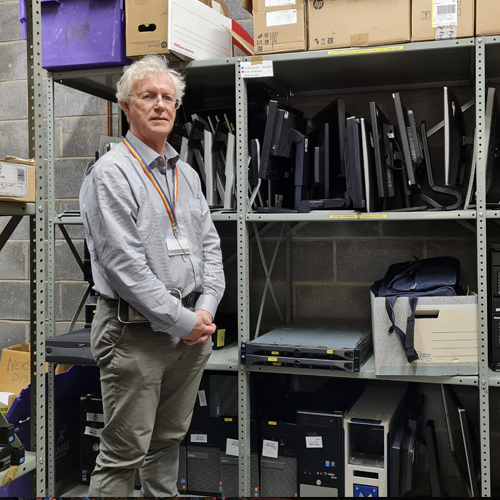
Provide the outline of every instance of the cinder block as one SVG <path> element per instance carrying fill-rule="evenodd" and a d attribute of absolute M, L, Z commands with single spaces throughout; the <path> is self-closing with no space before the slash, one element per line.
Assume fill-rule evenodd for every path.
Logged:
<path fill-rule="evenodd" d="M 314 282 L 327 283 L 334 281 L 334 244 L 333 240 L 307 241 L 299 241 L 292 241 L 292 279 L 293 283 L 302 282 Z"/>
<path fill-rule="evenodd" d="M 22 31 L 21 24 L 19 20 L 19 8 L 17 3 L 13 2 L 7 3 L 0 3 L 0 19 L 2 19 L 0 26 L 0 42 L 22 40 Z"/>
<path fill-rule="evenodd" d="M 9 240 L 29 240 L 29 217 L 23 217 L 14 231 Z M 10 216 L 2 216 L 0 219 L 0 227 L 3 228 L 8 224 L 10 220 Z"/>
<path fill-rule="evenodd" d="M 399 221 L 389 222 L 385 222 L 381 224 L 382 235 L 388 237 L 410 237 L 433 238 L 457 237 L 475 239 L 475 234 L 457 222 L 446 220 L 441 221 L 437 220 L 430 223 L 427 221 L 406 221 L 402 223 Z M 471 223 L 474 228 L 475 226 L 474 220 L 465 222 Z"/>
<path fill-rule="evenodd" d="M 300 318 L 316 317 L 321 318 L 358 319 L 370 320 L 371 316 L 369 292 L 369 287 L 329 286 L 318 286 L 294 285 L 294 308 L 293 317 Z"/>
<path fill-rule="evenodd" d="M 27 66 L 26 43 L 25 41 L 20 41 L 0 45 L 0 81 L 10 81 L 27 79 Z M 20 23 L 18 19 L 19 28 L 20 30 Z M 3 21 L 2 26 L 4 26 Z M 3 20 L 3 17 L 0 17 Z"/>
<path fill-rule="evenodd" d="M 460 262 L 460 284 L 463 286 L 470 286 L 473 290 L 477 292 L 477 274 L 476 269 L 477 263 L 476 254 L 476 243 L 472 240 L 438 240 L 427 243 L 427 257 L 448 256 L 452 256 L 457 258 Z"/>
<path fill-rule="evenodd" d="M 27 322 L 16 322 L 0 321 L 0 354 L 2 349 L 15 345 L 27 343 L 29 340 L 29 333 L 28 335 L 29 323 Z"/>
<path fill-rule="evenodd" d="M 265 280 L 266 278 L 259 248 L 255 241 L 251 246 L 250 250 L 251 274 L 252 280 Z M 279 245 L 278 252 L 271 273 L 271 279 L 273 282 L 278 281 L 283 281 L 286 279 L 285 268 L 285 242 L 283 239 Z M 263 254 L 268 272 L 271 270 L 271 264 L 278 240 L 266 240 L 261 241 Z"/>
<path fill-rule="evenodd" d="M 30 303 L 29 282 L 0 281 L 0 297 L 2 298 L 0 301 L 0 317 L 3 320 L 30 320 Z"/>
<path fill-rule="evenodd" d="M 105 114 L 105 104 L 103 108 L 101 102 L 106 102 L 96 97 L 63 85 L 55 84 L 54 89 L 54 114 L 58 117 L 73 117 L 91 115 Z"/>
<path fill-rule="evenodd" d="M 0 278 L 3 280 L 23 280 L 28 278 L 28 243 L 25 243 L 10 241 L 5 244 L 0 253 Z"/>
<path fill-rule="evenodd" d="M 28 121 L 9 121 L 7 122 L 0 122 L 0 158 L 7 156 L 15 156 L 28 159 L 29 155 Z M 0 64 L 0 72 L 1 74 L 1 62 Z M 0 74 L 0 80 L 2 79 Z"/>
<path fill-rule="evenodd" d="M 265 333 L 285 323 L 286 321 L 286 304 L 285 299 L 286 295 L 285 286 L 282 284 L 273 284 L 278 304 L 280 308 L 283 319 L 281 319 L 278 312 L 269 289 L 267 289 L 267 293 L 265 297 L 263 312 L 259 334 Z M 253 283 L 250 287 L 250 338 L 254 336 L 262 300 L 264 296 L 264 283 Z"/>
<path fill-rule="evenodd" d="M 17 82 L 6 82 L 1 84 L 0 89 L 0 120 L 12 120 L 27 119 L 27 88 L 26 81 L 19 81 Z"/>
<path fill-rule="evenodd" d="M 241 7 L 241 0 L 225 0 L 225 4 L 229 7 L 229 16 L 230 18 L 238 21 L 243 19 L 248 20 L 252 18 L 252 15 L 247 11 Z"/>
<path fill-rule="evenodd" d="M 371 238 L 380 236 L 380 229 L 381 223 L 377 222 L 345 221 L 333 221 L 329 222 L 319 222 L 306 224 L 294 233 L 294 238 L 314 238 L 318 237 L 322 238 L 326 237 L 339 238 Z"/>
<path fill-rule="evenodd" d="M 56 134 L 55 149 L 61 157 L 83 157 L 92 158 L 99 147 L 99 136 L 105 134 L 106 129 L 105 124 L 105 117 L 72 117 L 58 119 L 56 125 Z"/>
<path fill-rule="evenodd" d="M 348 283 L 357 282 L 371 283 L 384 277 L 387 270 L 391 264 L 411 260 L 415 256 L 422 259 L 424 255 L 424 243 L 420 241 L 395 239 L 393 240 L 373 240 L 369 241 L 359 240 L 352 240 L 340 241 L 336 243 L 336 268 L 337 282 L 344 282 Z"/>
<path fill-rule="evenodd" d="M 66 159 L 56 160 L 55 165 L 55 194 L 57 199 L 71 198 L 76 199 L 79 197 L 79 193 L 83 178 L 84 173 L 89 160 L 83 159 L 78 159 L 64 158 Z"/>
<path fill-rule="evenodd" d="M 88 282 L 74 282 L 63 282 L 58 284 L 59 299 L 61 306 L 60 315 L 56 316 L 56 320 L 71 321 L 78 307 L 78 306 L 88 287 Z M 78 321 L 85 321 L 85 312 L 83 307 L 78 317 Z"/>
<path fill-rule="evenodd" d="M 83 273 L 80 268 L 67 243 L 65 240 L 57 240 L 55 247 L 55 277 L 56 281 L 67 280 L 76 280 L 83 279 Z M 73 243 L 83 261 L 83 240 L 72 240 Z"/>

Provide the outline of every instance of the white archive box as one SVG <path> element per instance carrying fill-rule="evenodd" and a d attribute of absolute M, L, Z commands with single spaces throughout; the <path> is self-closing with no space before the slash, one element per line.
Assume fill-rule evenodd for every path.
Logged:
<path fill-rule="evenodd" d="M 386 308 L 386 297 L 376 297 L 371 292 L 372 328 L 374 352 L 375 374 L 404 376 L 408 375 L 431 376 L 462 376 L 478 374 L 478 340 L 477 295 L 419 297 L 415 313 L 414 347 L 420 358 L 409 364 L 397 332 L 389 333 L 391 323 Z M 398 297 L 394 306 L 395 324 L 405 332 L 407 320 L 411 313 L 408 297 Z"/>

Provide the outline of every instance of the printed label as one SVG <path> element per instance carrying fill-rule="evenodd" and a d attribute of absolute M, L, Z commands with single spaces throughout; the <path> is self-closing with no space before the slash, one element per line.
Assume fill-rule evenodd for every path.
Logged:
<path fill-rule="evenodd" d="M 207 443 L 207 435 L 205 434 L 191 434 L 190 441 L 193 443 Z"/>
<path fill-rule="evenodd" d="M 235 456 L 239 456 L 239 442 L 237 439 L 233 439 L 227 438 L 226 443 L 226 454 L 228 455 Z"/>
<path fill-rule="evenodd" d="M 456 26 L 458 22 L 458 15 L 457 0 L 433 0 L 433 8 L 432 15 L 433 13 L 432 26 L 435 27 L 443 27 Z"/>
<path fill-rule="evenodd" d="M 272 357 L 268 357 L 268 361 L 273 362 L 277 362 L 277 358 Z"/>
<path fill-rule="evenodd" d="M 102 429 L 95 428 L 87 426 L 85 428 L 84 434 L 87 435 L 100 438 L 101 433 Z"/>
<path fill-rule="evenodd" d="M 274 441 L 267 440 L 263 440 L 263 445 L 262 456 L 273 458 L 278 458 L 278 449 L 279 443 Z"/>
<path fill-rule="evenodd" d="M 273 7 L 286 6 L 295 5 L 297 1 L 293 0 L 265 0 L 265 7 Z"/>
<path fill-rule="evenodd" d="M 217 331 L 217 347 L 219 347 L 224 346 L 225 342 L 225 329 L 220 329 L 218 330 Z"/>
<path fill-rule="evenodd" d="M 204 390 L 199 390 L 198 393 L 199 404 L 201 407 L 206 406 L 207 406 L 207 402 L 206 395 Z"/>
<path fill-rule="evenodd" d="M 99 422 L 104 423 L 104 415 L 100 413 L 93 413 L 87 412 L 86 415 L 86 420 L 92 422 Z"/>
<path fill-rule="evenodd" d="M 287 10 L 274 12 L 270 12 L 266 13 L 266 25 L 267 27 L 288 25 L 293 24 L 297 24 L 298 20 L 297 9 Z"/>
<path fill-rule="evenodd" d="M 273 61 L 264 61 L 260 64 L 253 64 L 250 62 L 242 62 L 240 68 L 241 66 L 241 77 L 244 78 L 272 77 L 274 75 L 273 70 Z"/>
<path fill-rule="evenodd" d="M 4 196 L 21 197 L 26 197 L 28 185 L 27 165 L 23 165 L 0 162 L 0 195 Z"/>
<path fill-rule="evenodd" d="M 322 440 L 322 436 L 307 436 L 305 437 L 306 443 L 306 448 L 323 448 Z"/>

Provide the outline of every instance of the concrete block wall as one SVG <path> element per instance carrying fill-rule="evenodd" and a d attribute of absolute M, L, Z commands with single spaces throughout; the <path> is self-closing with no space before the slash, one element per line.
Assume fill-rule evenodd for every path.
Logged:
<path fill-rule="evenodd" d="M 416 222 L 355 222 L 310 223 L 293 233 L 291 255 L 293 315 L 297 317 L 330 316 L 368 319 L 370 315 L 369 288 L 373 281 L 382 277 L 391 262 L 448 254 L 458 256 L 462 263 L 462 283 L 476 290 L 476 259 L 475 234 L 454 221 Z M 78 193 L 85 166 L 99 144 L 99 136 L 105 134 L 105 101 L 56 84 L 55 89 L 55 159 L 56 212 L 78 208 Z M 17 1 L 0 0 L 0 155 L 28 156 L 26 58 L 26 42 L 22 41 Z M 29 265 L 28 220 L 24 219 L 0 254 L 0 348 L 29 341 Z M 75 309 L 87 286 L 61 234 L 57 231 L 55 262 L 56 272 L 55 298 L 56 334 L 65 333 Z M 251 248 L 252 285 L 251 290 L 252 331 L 254 331 L 265 283 L 258 247 L 254 243 Z M 439 121 L 438 93 L 419 90 L 407 95 L 411 105 L 415 104 L 432 126 Z M 272 277 L 281 312 L 285 313 L 285 256 L 282 242 Z M 376 97 L 385 107 L 384 112 L 390 117 L 389 97 L 365 94 L 347 98 L 350 112 L 368 119 L 365 104 Z M 229 289 L 221 309 L 230 310 L 236 305 L 238 272 L 235 259 L 225 267 Z M 226 259 L 236 251 L 235 223 L 217 223 L 223 240 L 223 252 Z M 249 33 L 253 33 L 251 15 L 241 8 L 240 0 L 229 0 L 230 16 L 238 20 Z M 275 327 L 281 322 L 268 291 L 261 332 Z M 263 238 L 263 252 L 269 264 L 278 240 L 280 225 L 276 224 Z M 332 99 L 296 100 L 290 104 L 305 108 L 308 119 Z M 67 228 L 81 254 L 83 246 L 83 229 L 77 226 Z M 446 442 L 443 418 L 439 416 L 440 442 Z M 429 385 L 426 389 L 434 400 L 439 398 L 437 386 Z M 493 224 L 487 228 L 494 238 L 499 239 L 499 227 Z M 436 150 L 442 147 L 442 137 L 431 145 Z M 4 216 L 0 221 L 0 231 L 9 220 Z M 452 476 L 456 474 L 451 466 L 445 470 Z M 478 397 L 474 388 L 471 398 Z M 78 325 L 83 325 L 81 314 Z M 113 131 L 117 131 L 115 118 Z"/>

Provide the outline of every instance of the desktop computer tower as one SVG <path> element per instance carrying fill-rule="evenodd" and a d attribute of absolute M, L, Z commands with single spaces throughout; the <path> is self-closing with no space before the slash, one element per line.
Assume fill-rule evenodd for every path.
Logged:
<path fill-rule="evenodd" d="M 220 496 L 221 484 L 221 480 L 220 452 L 222 437 L 222 426 L 220 418 L 209 418 L 205 419 L 193 419 L 186 437 L 187 465 L 187 471 L 188 483 L 187 492 L 189 495 L 212 496 Z"/>
<path fill-rule="evenodd" d="M 222 479 L 221 484 L 222 488 L 221 492 L 221 496 L 226 497 L 239 497 L 239 465 L 237 452 L 238 447 L 234 446 L 238 439 L 238 424 L 237 419 L 229 418 L 224 418 L 222 421 L 221 460 L 221 475 Z M 260 497 L 259 476 L 258 451 L 258 445 L 257 426 L 255 420 L 251 420 L 250 425 L 251 432 L 250 443 L 250 492 L 251 496 Z"/>
<path fill-rule="evenodd" d="M 193 418 L 198 419 L 202 419 L 210 417 L 238 417 L 238 378 L 236 373 L 205 371 L 201 379 L 197 397 L 194 408 Z"/>
<path fill-rule="evenodd" d="M 489 308 L 489 360 L 490 368 L 495 371 L 500 371 L 500 245 L 490 245 L 489 260 L 490 277 L 491 283 L 490 287 Z"/>
<path fill-rule="evenodd" d="M 314 411 L 297 410 L 298 458 L 297 476 L 299 497 L 344 497 L 344 444 L 343 413 L 318 412 Z"/>
<path fill-rule="evenodd" d="M 177 487 L 179 494 L 185 494 L 187 491 L 187 457 L 186 438 L 180 443 L 179 450 L 179 463 L 178 474 Z"/>
<path fill-rule="evenodd" d="M 407 386 L 389 387 L 368 385 L 363 393 L 345 416 L 344 421 L 345 443 L 345 497 L 389 496 L 390 447 L 397 427 L 399 413 L 401 409 Z"/>
<path fill-rule="evenodd" d="M 95 463 L 99 452 L 101 430 L 104 426 L 104 419 L 102 401 L 101 396 L 94 396 L 88 395 L 80 397 L 80 407 L 81 411 L 80 426 L 80 445 L 81 449 L 80 460 L 81 484 L 90 484 L 90 477 L 95 467 Z"/>
<path fill-rule="evenodd" d="M 294 498 L 297 494 L 297 424 L 280 421 L 261 421 L 261 435 L 259 441 L 261 448 L 260 470 L 261 476 L 261 497 L 289 497 Z"/>

